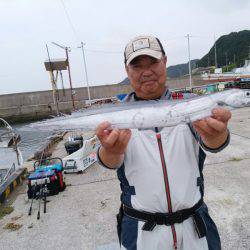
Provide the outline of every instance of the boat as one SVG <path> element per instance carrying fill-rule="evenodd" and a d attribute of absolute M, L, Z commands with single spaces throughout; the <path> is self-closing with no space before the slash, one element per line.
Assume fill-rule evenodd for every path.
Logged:
<path fill-rule="evenodd" d="M 98 138 L 95 136 L 83 141 L 83 145 L 80 149 L 73 153 L 67 156 L 62 159 L 64 168 L 64 173 L 81 173 L 89 167 L 94 163 L 95 163 L 97 159 L 96 156 L 96 151 L 98 147 L 100 144 Z"/>
<path fill-rule="evenodd" d="M 75 152 L 80 149 L 83 145 L 83 137 L 80 135 L 76 135 L 78 136 L 71 136 L 68 138 L 68 142 L 67 140 L 64 145 L 66 150 L 69 155 Z"/>
<path fill-rule="evenodd" d="M 23 176 L 25 172 L 25 169 L 23 165 L 23 159 L 22 154 L 18 146 L 21 140 L 20 136 L 10 125 L 7 121 L 0 117 L 0 149 L 10 151 L 15 154 L 15 160 L 14 160 L 8 164 L 3 164 L 5 165 L 0 166 L 0 203 L 3 203 L 9 195 L 22 180 Z"/>
<path fill-rule="evenodd" d="M 12 166 L 1 166 L 0 169 L 0 183 L 2 183 L 18 168 L 22 167 L 23 163 L 23 158 L 20 150 L 18 146 L 19 142 L 20 144 L 21 139 L 20 135 L 17 134 L 7 121 L 2 118 L 0 118 L 1 129 L 0 136 L 0 148 L 4 149 L 10 149 L 10 150 L 15 152 L 16 154 L 16 158 L 17 162 L 12 162 L 14 163 L 10 164 Z"/>
<path fill-rule="evenodd" d="M 205 73 L 201 75 L 202 78 L 205 82 L 210 83 L 218 83 L 237 82 L 250 82 L 250 58 L 249 60 L 245 60 L 245 63 L 243 67 L 233 69 L 231 72 L 227 72 L 223 73 L 222 70 L 222 68 L 216 68 L 214 73 Z"/>

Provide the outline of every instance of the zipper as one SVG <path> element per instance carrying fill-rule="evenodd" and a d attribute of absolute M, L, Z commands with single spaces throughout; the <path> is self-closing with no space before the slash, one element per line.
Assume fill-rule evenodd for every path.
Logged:
<path fill-rule="evenodd" d="M 165 186 L 167 202 L 168 204 L 168 210 L 171 215 L 172 212 L 172 207 L 171 200 L 169 183 L 168 178 L 167 169 L 164 155 L 162 143 L 161 136 L 161 134 L 159 133 L 156 134 L 157 139 L 160 156 L 162 165 L 163 174 Z M 175 227 L 174 225 L 171 225 L 171 229 L 173 237 L 173 246 L 175 250 L 177 249 L 177 236 L 176 232 Z"/>

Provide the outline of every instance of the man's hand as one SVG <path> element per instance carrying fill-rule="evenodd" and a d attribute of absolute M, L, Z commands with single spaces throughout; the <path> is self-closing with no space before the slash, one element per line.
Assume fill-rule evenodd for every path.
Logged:
<path fill-rule="evenodd" d="M 205 145 L 210 148 L 217 148 L 221 146 L 226 141 L 228 134 L 227 126 L 228 122 L 231 117 L 231 112 L 228 110 L 221 108 L 217 108 L 212 111 L 212 117 L 211 117 L 194 122 L 193 121 L 193 126 L 200 135 Z"/>
<path fill-rule="evenodd" d="M 126 150 L 129 140 L 131 136 L 131 130 L 127 129 L 121 130 L 116 129 L 110 130 L 109 131 L 110 123 L 106 122 L 103 122 L 97 127 L 96 134 L 100 141 L 101 145 L 101 147 L 99 151 L 99 156 L 102 162 L 106 165 L 111 168 L 113 168 L 117 167 L 121 165 L 123 160 L 124 160 L 124 154 Z"/>

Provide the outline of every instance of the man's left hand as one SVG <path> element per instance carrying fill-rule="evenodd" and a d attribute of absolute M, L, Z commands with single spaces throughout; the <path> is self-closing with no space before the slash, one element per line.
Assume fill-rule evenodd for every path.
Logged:
<path fill-rule="evenodd" d="M 204 144 L 208 147 L 211 148 L 218 148 L 222 145 L 223 145 L 227 138 L 228 134 L 227 126 L 228 122 L 231 117 L 231 113 L 229 110 L 221 108 L 215 108 L 212 112 L 212 116 L 195 122 L 193 122 L 193 126 L 195 129 L 200 135 Z"/>

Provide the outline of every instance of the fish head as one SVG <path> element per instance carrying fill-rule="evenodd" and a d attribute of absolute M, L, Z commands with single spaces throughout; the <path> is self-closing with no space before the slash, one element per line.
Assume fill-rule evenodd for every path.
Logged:
<path fill-rule="evenodd" d="M 247 89 L 243 90 L 238 90 L 233 93 L 225 99 L 224 103 L 229 106 L 234 108 L 249 107 L 250 107 L 250 89 Z"/>

